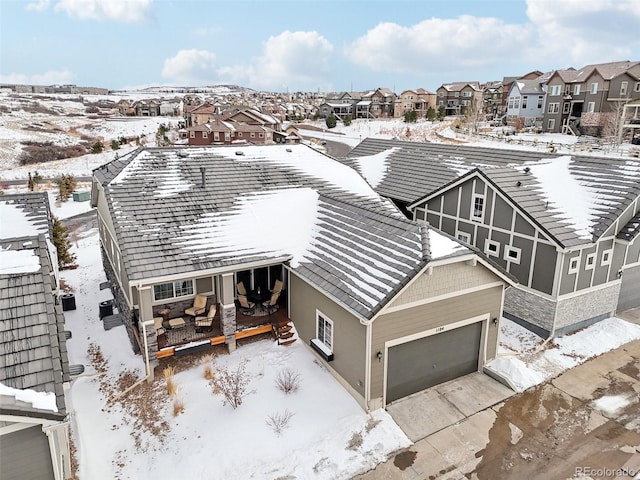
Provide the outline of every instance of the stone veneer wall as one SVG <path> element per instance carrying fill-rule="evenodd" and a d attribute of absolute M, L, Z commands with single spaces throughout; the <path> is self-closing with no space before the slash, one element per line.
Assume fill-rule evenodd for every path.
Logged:
<path fill-rule="evenodd" d="M 586 293 L 559 300 L 556 316 L 556 329 L 562 329 L 565 334 L 569 331 L 567 327 L 578 324 L 585 327 L 590 319 L 596 321 L 610 316 L 615 312 L 622 283 L 618 282 L 600 289 L 590 291 Z"/>
<path fill-rule="evenodd" d="M 555 309 L 556 303 L 552 300 L 523 290 L 516 287 L 510 287 L 505 290 L 504 310 L 505 316 L 516 321 L 521 320 L 525 322 L 522 326 L 529 327 L 525 324 L 528 323 L 545 332 L 535 331 L 538 335 L 542 334 L 546 337 L 552 331 L 555 313 Z"/>
<path fill-rule="evenodd" d="M 134 313 L 128 306 L 124 293 L 121 289 L 114 271 L 105 252 L 103 247 L 101 246 L 101 251 L 103 267 L 108 281 L 110 282 L 111 289 L 114 299 L 114 303 L 118 311 L 122 318 L 135 354 L 141 352 L 133 333 L 133 317 Z"/>

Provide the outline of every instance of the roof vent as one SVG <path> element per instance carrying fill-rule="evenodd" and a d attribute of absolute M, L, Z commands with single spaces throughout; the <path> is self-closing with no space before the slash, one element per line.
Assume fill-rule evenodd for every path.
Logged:
<path fill-rule="evenodd" d="M 182 158 L 186 158 L 188 156 L 187 152 L 183 150 L 179 150 L 177 153 L 177 156 Z"/>
<path fill-rule="evenodd" d="M 292 149 L 290 148 L 286 148 L 286 152 L 292 152 Z"/>
<path fill-rule="evenodd" d="M 205 172 L 206 174 L 206 168 L 203 166 L 200 167 L 201 179 L 201 186 L 203 189 L 206 185 L 206 177 Z"/>
<path fill-rule="evenodd" d="M 517 187 L 520 187 L 522 184 L 521 180 L 520 182 L 519 180 L 516 184 Z"/>
<path fill-rule="evenodd" d="M 243 156 L 244 154 L 244 152 L 242 151 L 236 151 L 235 154 L 239 156 Z"/>
<path fill-rule="evenodd" d="M 525 167 L 524 170 L 525 173 L 529 173 L 530 171 L 530 167 Z"/>

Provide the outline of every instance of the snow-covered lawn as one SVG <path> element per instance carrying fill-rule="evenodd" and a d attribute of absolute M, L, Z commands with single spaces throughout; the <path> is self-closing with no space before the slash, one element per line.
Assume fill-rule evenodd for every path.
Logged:
<path fill-rule="evenodd" d="M 487 368 L 500 374 L 508 379 L 517 391 L 522 391 L 559 375 L 566 370 L 576 366 L 592 358 L 632 341 L 640 339 L 640 326 L 614 317 L 599 322 L 572 334 L 554 338 L 546 343 L 539 337 L 504 317 L 499 340 L 498 356 L 487 364 Z"/>
<path fill-rule="evenodd" d="M 95 228 L 75 242 L 79 269 L 61 272 L 64 282 L 74 290 L 77 310 L 65 312 L 66 328 L 74 332 L 67 344 L 71 364 L 81 363 L 86 366 L 85 374 L 72 382 L 66 397 L 72 421 L 72 434 L 76 445 L 80 479 L 231 478 L 273 479 L 282 478 L 345 479 L 372 468 L 394 451 L 410 445 L 410 441 L 383 409 L 367 415 L 302 342 L 280 347 L 269 338 L 242 345 L 231 355 L 221 346 L 213 363 L 214 370 L 226 367 L 233 371 L 245 359 L 249 393 L 237 409 L 223 403 L 223 396 L 214 394 L 197 354 L 186 356 L 175 362 L 174 381 L 178 388 L 177 396 L 169 397 L 162 373 L 158 371 L 153 386 L 144 382 L 127 394 L 118 398 L 118 393 L 145 375 L 142 357 L 133 354 L 123 326 L 105 332 L 98 317 L 99 302 L 110 298 L 110 290 L 99 290 L 99 283 L 104 280 L 98 246 L 98 235 Z M 287 368 L 300 375 L 299 391 L 286 394 L 276 387 L 276 376 Z M 284 416 L 291 413 L 288 424 L 279 435 L 267 423 L 271 417 Z M 183 403 L 184 411 L 174 416 L 175 401 Z"/>

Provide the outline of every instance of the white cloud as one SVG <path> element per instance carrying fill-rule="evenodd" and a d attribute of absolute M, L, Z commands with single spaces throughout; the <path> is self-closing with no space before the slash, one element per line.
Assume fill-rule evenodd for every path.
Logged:
<path fill-rule="evenodd" d="M 5 75 L 0 75 L 0 82 L 4 83 L 13 84 L 40 85 L 45 85 L 66 84 L 73 83 L 76 75 L 72 72 L 68 70 L 64 70 L 60 71 L 48 71 L 43 73 L 28 75 L 27 74 L 13 73 Z"/>
<path fill-rule="evenodd" d="M 490 66 L 503 63 L 505 58 L 514 54 L 522 55 L 531 43 L 533 31 L 529 25 L 507 24 L 500 19 L 489 17 L 483 18 L 464 15 L 454 19 L 446 19 L 432 18 L 408 27 L 392 23 L 381 23 L 345 47 L 345 54 L 352 63 L 378 71 L 391 71 L 403 73 L 421 73 L 427 71 L 449 71 L 462 68 Z"/>
<path fill-rule="evenodd" d="M 174 56 L 165 60 L 162 72 L 163 77 L 177 84 L 187 86 L 191 86 L 211 84 L 215 84 L 217 79 L 216 62 L 216 54 L 205 50 L 189 49 L 191 50 L 181 50 Z"/>
<path fill-rule="evenodd" d="M 36 0 L 38 1 L 31 2 L 26 5 L 26 10 L 41 12 L 47 9 L 50 3 L 50 0 Z"/>
<path fill-rule="evenodd" d="M 285 31 L 278 35 L 270 37 L 264 44 L 262 55 L 249 65 L 239 65 L 220 68 L 218 72 L 221 78 L 228 83 L 239 83 L 258 89 L 283 91 L 287 88 L 294 89 L 309 89 L 324 88 L 330 84 L 330 74 L 329 59 L 334 47 L 326 38 L 314 31 L 306 32 L 299 31 L 295 32 Z"/>
<path fill-rule="evenodd" d="M 69 16 L 83 20 L 110 20 L 128 22 L 141 22 L 147 20 L 151 17 L 151 6 L 152 0 L 60 0 L 55 7 L 55 11 L 65 11 Z"/>
<path fill-rule="evenodd" d="M 570 65 L 578 68 L 586 64 L 620 60 L 637 60 L 632 56 L 640 47 L 640 37 L 637 33 L 640 23 L 640 3 L 636 0 L 565 0 L 549 1 L 527 0 L 527 15 L 537 31 L 539 38 L 537 42 L 547 61 L 565 67 Z"/>

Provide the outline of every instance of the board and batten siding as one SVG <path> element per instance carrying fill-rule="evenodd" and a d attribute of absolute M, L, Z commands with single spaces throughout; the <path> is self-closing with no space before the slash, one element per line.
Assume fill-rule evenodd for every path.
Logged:
<path fill-rule="evenodd" d="M 503 284 L 482 289 L 482 285 L 492 285 L 500 279 L 478 263 L 475 267 L 461 263 L 435 266 L 431 275 L 426 272 L 414 282 L 416 287 L 430 285 L 424 290 L 422 300 L 427 301 L 429 297 L 435 300 L 427 303 L 417 304 L 413 300 L 403 304 L 408 308 L 399 309 L 382 315 L 374 320 L 372 325 L 371 368 L 371 398 L 373 403 L 380 402 L 383 395 L 384 381 L 384 363 L 376 358 L 377 352 L 385 352 L 385 342 L 430 330 L 483 315 L 490 319 L 501 317 Z M 437 292 L 440 284 L 449 285 L 462 281 L 467 281 L 467 277 L 475 279 L 477 290 L 437 300 L 439 295 L 447 295 Z M 486 350 L 485 361 L 495 357 L 499 327 L 490 322 L 485 340 Z M 396 300 L 394 304 L 398 307 L 404 303 Z M 460 267 L 467 269 L 461 276 Z M 482 271 L 490 274 L 489 279 Z"/>
<path fill-rule="evenodd" d="M 316 311 L 320 312 L 333 322 L 333 361 L 327 363 L 322 360 L 337 377 L 358 402 L 365 408 L 364 399 L 366 343 L 366 327 L 360 323 L 359 319 L 327 296 L 314 288 L 293 273 L 289 274 L 289 314 L 294 323 L 300 339 L 308 346 L 311 339 L 316 338 Z"/>
<path fill-rule="evenodd" d="M 413 213 L 416 221 L 425 221 L 434 227 L 456 238 L 460 232 L 470 234 L 470 243 L 490 256 L 492 260 L 517 278 L 520 284 L 550 295 L 553 291 L 556 259 L 556 246 L 527 218 L 490 185 L 478 176 L 474 176 L 422 204 L 416 206 Z M 472 207 L 474 194 L 484 195 L 484 215 L 482 220 L 472 219 Z M 520 250 L 519 262 L 507 261 L 506 250 L 510 246 Z M 496 255 L 487 251 L 486 245 L 488 240 L 499 243 Z"/>
<path fill-rule="evenodd" d="M 42 430 L 42 426 L 38 425 L 0 436 L 0 480 L 50 480 L 54 478 L 53 465 L 47 436 Z"/>

